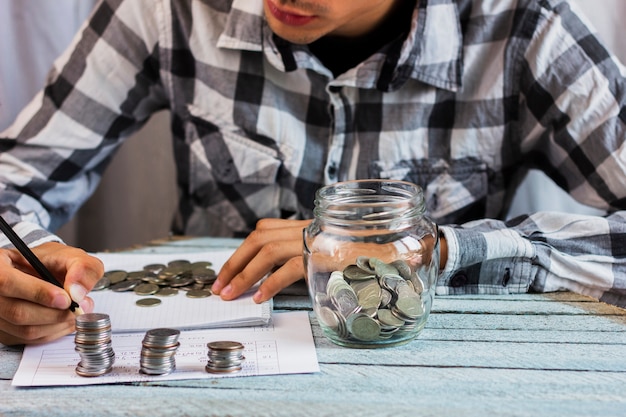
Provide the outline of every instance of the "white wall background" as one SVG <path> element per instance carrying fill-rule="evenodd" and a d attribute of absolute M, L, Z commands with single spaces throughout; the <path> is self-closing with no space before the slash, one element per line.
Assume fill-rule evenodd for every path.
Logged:
<path fill-rule="evenodd" d="M 166 112 L 155 115 L 147 125 L 124 145 L 106 173 L 98 190 L 80 211 L 77 217 L 58 232 L 68 243 L 92 251 L 123 248 L 167 236 L 171 218 L 176 202 L 169 129 L 169 118 Z M 69 42 L 97 0 L 0 0 L 0 48 L 2 58 L 0 62 L 0 130 L 7 126 L 43 84 L 48 68 Z M 531 172 L 515 198 L 511 215 L 538 210 L 556 210 L 585 213 L 596 212 L 575 202 L 539 172 Z M 626 19 L 626 0 L 572 0 L 585 14 L 596 28 L 599 35 L 622 61 L 626 63 L 626 42 L 620 42 L 624 36 L 623 23 Z"/>
<path fill-rule="evenodd" d="M 169 144 L 169 115 L 164 112 L 154 116 L 147 125 L 123 146 L 107 171 L 98 190 L 79 212 L 75 218 L 57 233 L 68 243 L 92 251 L 123 248 L 167 236 L 172 214 L 175 208 L 175 186 L 173 174 L 174 167 Z M 95 4 L 97 0 L 0 0 L 0 127 L 0 131 L 11 123 L 21 108 L 26 105 L 43 85 L 47 73 L 53 61 L 68 45 Z"/>

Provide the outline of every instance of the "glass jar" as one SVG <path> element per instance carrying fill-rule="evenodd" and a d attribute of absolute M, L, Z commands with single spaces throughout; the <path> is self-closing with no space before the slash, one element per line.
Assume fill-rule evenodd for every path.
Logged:
<path fill-rule="evenodd" d="M 409 182 L 389 180 L 357 180 L 337 183 L 317 190 L 314 211 L 315 218 L 303 232 L 305 275 L 314 311 L 324 334 L 334 343 L 348 347 L 366 348 L 390 346 L 407 343 L 418 335 L 424 327 L 431 309 L 439 266 L 439 250 L 437 226 L 424 215 L 425 206 L 422 188 Z"/>

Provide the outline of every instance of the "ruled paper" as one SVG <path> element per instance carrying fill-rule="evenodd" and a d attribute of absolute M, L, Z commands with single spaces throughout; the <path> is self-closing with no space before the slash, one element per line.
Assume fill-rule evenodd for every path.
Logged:
<path fill-rule="evenodd" d="M 109 314 L 113 332 L 127 332 L 144 331 L 158 327 L 168 327 L 180 329 L 199 329 L 263 325 L 268 323 L 271 317 L 272 305 L 271 300 L 257 305 L 252 299 L 256 286 L 236 300 L 226 301 L 215 295 L 205 298 L 189 298 L 183 290 L 175 296 L 166 297 L 140 296 L 132 292 L 114 292 L 109 290 L 93 291 L 88 295 L 95 301 L 94 312 Z M 160 254 L 91 253 L 103 261 L 106 271 L 120 269 L 128 271 L 140 270 L 144 265 L 155 263 L 167 264 L 171 260 L 208 261 L 213 263 L 213 267 L 217 272 L 230 256 L 234 250 Z M 149 297 L 159 298 L 162 304 L 152 307 L 141 307 L 136 305 L 137 300 Z"/>

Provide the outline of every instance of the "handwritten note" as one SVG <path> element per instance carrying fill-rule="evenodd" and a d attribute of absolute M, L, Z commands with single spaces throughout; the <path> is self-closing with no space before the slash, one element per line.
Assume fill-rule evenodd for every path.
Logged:
<path fill-rule="evenodd" d="M 75 349 L 74 336 L 67 336 L 54 342 L 42 345 L 27 346 L 24 351 L 20 365 L 12 381 L 12 386 L 36 386 L 85 385 L 185 379 L 195 379 L 261 375 L 304 373 L 319 372 L 319 367 L 307 312 L 274 313 L 271 324 L 265 326 L 225 329 L 211 329 L 182 331 L 179 339 L 180 345 L 176 354 L 176 369 L 172 374 L 157 376 L 149 376 L 139 372 L 141 345 L 144 333 L 115 333 L 112 337 L 112 343 L 116 356 L 114 367 L 110 373 L 97 377 L 80 377 L 75 372 L 76 365 L 81 360 Z M 243 343 L 245 360 L 241 371 L 233 374 L 212 374 L 205 371 L 208 358 L 207 342 L 217 340 L 233 340 Z"/>

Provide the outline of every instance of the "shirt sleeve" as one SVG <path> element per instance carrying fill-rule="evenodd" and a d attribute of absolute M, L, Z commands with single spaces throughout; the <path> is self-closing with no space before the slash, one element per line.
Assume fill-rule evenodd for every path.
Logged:
<path fill-rule="evenodd" d="M 102 1 L 76 36 L 68 49 L 56 60 L 50 72 L 45 86 L 18 116 L 13 125 L 0 134 L 0 213 L 10 224 L 23 229 L 26 242 L 30 244 L 59 239 L 51 233 L 66 222 L 94 191 L 108 162 L 125 138 L 138 129 L 147 121 L 152 113 L 166 106 L 159 73 L 159 2 L 155 0 L 123 1 Z M 6 246 L 9 240 L 0 240 L 0 246 Z"/>
<path fill-rule="evenodd" d="M 520 216 L 507 221 L 481 220 L 465 224 L 440 227 L 448 244 L 448 262 L 437 283 L 437 293 L 442 294 L 481 293 L 487 294 L 516 292 L 569 290 L 626 308 L 626 147 L 625 143 L 626 85 L 624 69 L 582 22 L 566 2 L 554 2 L 522 20 L 533 34 L 520 52 L 522 58 L 517 66 L 520 79 L 519 105 L 519 150 L 528 166 L 539 168 L 580 202 L 607 211 L 606 217 L 550 212 L 542 212 Z"/>

